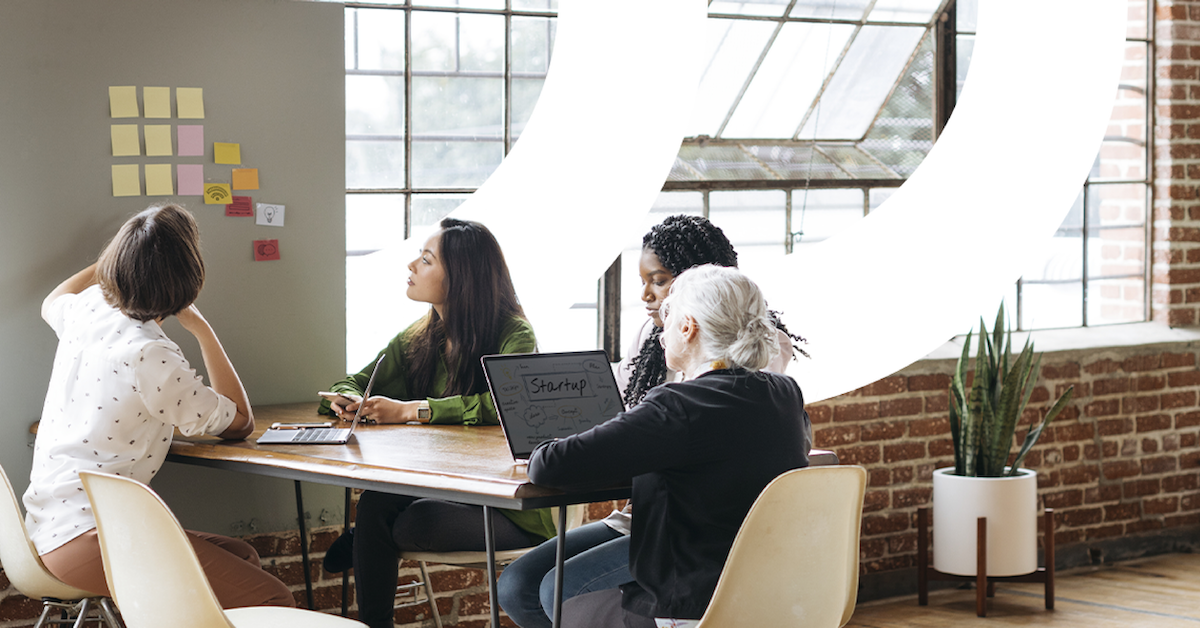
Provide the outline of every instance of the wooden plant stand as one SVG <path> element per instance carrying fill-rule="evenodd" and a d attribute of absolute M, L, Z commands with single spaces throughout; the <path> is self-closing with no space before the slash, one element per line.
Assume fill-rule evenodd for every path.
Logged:
<path fill-rule="evenodd" d="M 1044 582 L 1045 609 L 1054 610 L 1054 526 L 1053 509 L 1045 509 L 1043 536 L 1045 567 L 1040 567 L 1033 573 L 1014 576 L 987 576 L 986 560 L 987 554 L 986 540 L 987 520 L 985 516 L 977 519 L 977 567 L 975 576 L 968 576 L 949 574 L 938 571 L 929 564 L 929 540 L 928 535 L 930 508 L 921 508 L 917 510 L 918 536 L 917 556 L 919 605 L 928 606 L 928 584 L 929 580 L 967 582 L 974 581 L 976 585 L 976 611 L 978 617 L 986 617 L 986 597 L 994 597 L 994 583 L 999 582 Z"/>

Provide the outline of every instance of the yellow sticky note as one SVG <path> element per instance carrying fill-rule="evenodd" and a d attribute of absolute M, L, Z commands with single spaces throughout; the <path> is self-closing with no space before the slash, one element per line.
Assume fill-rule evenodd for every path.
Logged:
<path fill-rule="evenodd" d="M 147 156 L 172 156 L 171 125 L 144 125 L 144 131 Z"/>
<path fill-rule="evenodd" d="M 171 118 L 170 97 L 170 87 L 143 87 L 143 101 L 146 118 Z"/>
<path fill-rule="evenodd" d="M 241 164 L 240 149 L 240 144 L 234 143 L 214 143 L 214 163 L 221 164 Z"/>
<path fill-rule="evenodd" d="M 172 168 L 172 164 L 148 164 L 145 166 L 146 188 L 146 196 L 170 196 L 174 195 L 174 191 L 171 172 Z"/>
<path fill-rule="evenodd" d="M 112 152 L 113 156 L 138 156 L 141 154 L 138 130 L 138 125 L 134 124 L 126 125 L 111 125 L 111 136 Z"/>
<path fill-rule="evenodd" d="M 200 119 L 205 118 L 202 88 L 181 88 L 176 88 L 176 98 L 178 113 L 178 118 L 183 118 Z"/>
<path fill-rule="evenodd" d="M 205 204 L 228 204 L 232 197 L 230 185 L 228 184 L 204 183 L 204 200 Z"/>
<path fill-rule="evenodd" d="M 130 196 L 141 196 L 140 188 L 139 167 L 137 164 L 111 165 L 112 172 L 113 194 L 114 197 Z"/>
<path fill-rule="evenodd" d="M 110 110 L 110 114 L 112 118 L 135 118 L 139 117 L 139 113 L 136 90 L 136 86 L 109 86 Z"/>
<path fill-rule="evenodd" d="M 232 189 L 237 190 L 255 190 L 259 189 L 258 172 L 257 168 L 241 169 L 232 169 Z"/>

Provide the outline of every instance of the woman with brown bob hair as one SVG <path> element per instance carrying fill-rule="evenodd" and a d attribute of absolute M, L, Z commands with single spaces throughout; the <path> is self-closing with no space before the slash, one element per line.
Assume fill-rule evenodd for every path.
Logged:
<path fill-rule="evenodd" d="M 151 207 L 129 219 L 105 248 L 97 262 L 59 284 L 42 303 L 42 316 L 60 338 L 36 441 L 29 487 L 24 496 L 29 534 L 48 571 L 70 586 L 109 596 L 92 510 L 77 473 L 84 469 L 116 474 L 149 484 L 166 457 L 175 427 L 186 435 L 212 434 L 228 439 L 242 439 L 254 431 L 250 405 L 243 386 L 213 330 L 193 304 L 204 283 L 204 264 L 200 253 L 199 230 L 192 215 L 176 204 Z M 220 603 L 226 608 L 261 605 L 295 606 L 293 597 L 284 583 L 262 570 L 257 553 L 248 543 L 224 536 L 188 531 L 189 537 Z M 206 386 L 159 324 L 172 314 L 198 341 L 212 386 Z"/>
<path fill-rule="evenodd" d="M 408 264 L 407 297 L 431 305 L 428 313 L 399 334 L 383 350 L 371 397 L 363 402 L 363 415 L 381 423 L 494 424 L 499 423 L 479 360 L 485 354 L 536 352 L 536 337 L 520 306 L 501 248 L 492 233 L 481 223 L 447 218 L 423 245 L 418 257 Z M 393 627 L 394 603 L 400 551 L 471 551 L 485 548 L 482 507 L 368 491 L 358 501 L 355 530 L 337 539 L 326 554 L 324 568 L 335 573 L 354 567 L 360 620 L 373 628 Z M 538 544 L 556 533 L 548 510 L 514 511 L 500 509 L 494 523 L 496 549 L 510 549 Z M 360 399 L 378 357 L 361 371 L 334 384 L 329 390 Z M 360 401 L 323 402 L 321 411 L 352 419 Z"/>

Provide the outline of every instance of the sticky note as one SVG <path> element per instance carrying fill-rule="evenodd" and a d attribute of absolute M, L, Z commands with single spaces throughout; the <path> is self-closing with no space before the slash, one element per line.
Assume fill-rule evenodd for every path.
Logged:
<path fill-rule="evenodd" d="M 234 143 L 214 143 L 214 163 L 221 164 L 241 164 L 240 148 L 240 144 Z"/>
<path fill-rule="evenodd" d="M 135 118 L 139 117 L 139 113 L 136 90 L 136 86 L 109 86 L 110 112 L 111 118 Z"/>
<path fill-rule="evenodd" d="M 204 129 L 203 125 L 177 125 L 177 134 L 178 156 L 204 156 Z"/>
<path fill-rule="evenodd" d="M 178 118 L 185 119 L 201 119 L 205 118 L 202 88 L 185 88 L 181 87 L 176 89 L 176 98 Z"/>
<path fill-rule="evenodd" d="M 236 168 L 232 170 L 232 186 L 234 190 L 259 190 L 258 169 L 254 168 L 240 169 Z"/>
<path fill-rule="evenodd" d="M 171 129 L 171 125 L 145 125 L 144 130 L 146 149 L 146 156 L 172 156 Z"/>
<path fill-rule="evenodd" d="M 279 260 L 280 256 L 278 240 L 273 239 L 271 240 L 257 240 L 253 242 L 254 246 L 254 255 L 255 261 L 262 261 Z"/>
<path fill-rule="evenodd" d="M 138 125 L 134 124 L 124 124 L 120 125 L 111 125 L 111 136 L 112 152 L 113 156 L 138 156 L 141 154 L 138 130 Z"/>
<path fill-rule="evenodd" d="M 226 205 L 225 216 L 240 217 L 248 217 L 254 215 L 252 204 L 252 198 L 247 196 L 232 196 L 232 202 Z"/>
<path fill-rule="evenodd" d="M 230 184 L 212 183 L 204 183 L 204 200 L 205 204 L 219 204 L 223 205 L 229 203 L 231 196 Z"/>
<path fill-rule="evenodd" d="M 183 196 L 200 196 L 204 194 L 203 175 L 203 165 L 195 164 L 178 164 L 177 169 L 178 195 Z"/>
<path fill-rule="evenodd" d="M 258 203 L 256 209 L 256 225 L 283 227 L 285 215 L 285 206 L 272 204 Z"/>
<path fill-rule="evenodd" d="M 141 196 L 140 187 L 139 166 L 136 164 L 111 165 L 112 175 L 113 197 L 132 196 Z"/>
<path fill-rule="evenodd" d="M 171 118 L 170 97 L 170 87 L 143 87 L 143 101 L 146 118 Z"/>
<path fill-rule="evenodd" d="M 174 195 L 171 172 L 171 164 L 145 164 L 146 190 L 146 196 L 170 196 Z"/>

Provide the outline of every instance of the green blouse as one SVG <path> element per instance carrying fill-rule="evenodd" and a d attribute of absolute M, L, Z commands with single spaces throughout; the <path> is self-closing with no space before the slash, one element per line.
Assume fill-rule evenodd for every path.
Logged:
<path fill-rule="evenodd" d="M 431 424 L 495 425 L 499 423 L 490 392 L 479 394 L 457 395 L 445 397 L 425 397 L 431 407 Z M 417 323 L 395 336 L 382 352 L 387 355 L 380 365 L 372 393 L 399 400 L 411 401 L 421 399 L 422 395 L 413 391 L 406 361 L 410 332 Z M 502 330 L 498 352 L 502 354 L 515 353 L 531 353 L 536 351 L 536 338 L 529 322 L 523 318 L 513 317 Z M 556 532 L 550 509 L 520 511 L 497 509 L 524 531 L 545 539 L 552 538 Z M 329 387 L 330 391 L 362 395 L 378 356 L 358 373 L 350 375 Z M 444 390 L 448 382 L 448 370 L 443 356 L 438 362 L 432 390 Z M 329 400 L 323 400 L 318 411 L 322 414 L 330 414 Z"/>

